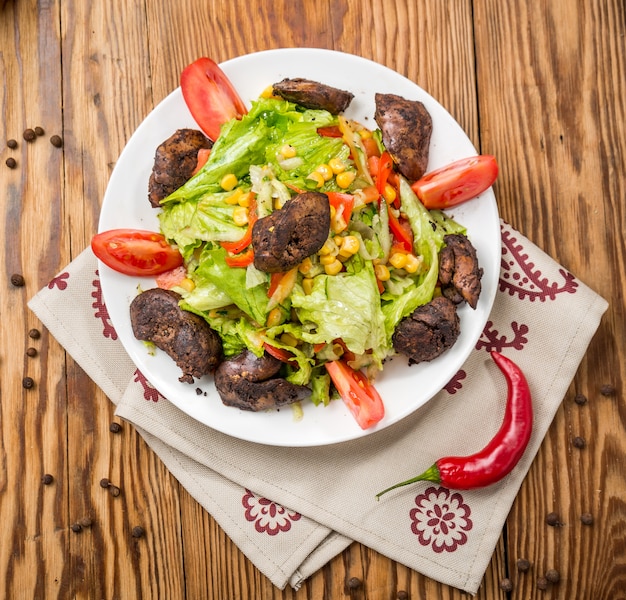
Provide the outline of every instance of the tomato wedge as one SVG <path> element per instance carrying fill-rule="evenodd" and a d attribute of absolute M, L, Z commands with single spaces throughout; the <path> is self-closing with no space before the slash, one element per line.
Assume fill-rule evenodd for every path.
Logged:
<path fill-rule="evenodd" d="M 324 363 L 327 370 L 342 399 L 362 429 L 367 429 L 380 421 L 384 415 L 384 407 L 382 399 L 375 388 L 361 372 L 354 370 L 341 360 Z"/>
<path fill-rule="evenodd" d="M 491 155 L 480 155 L 462 159 L 428 173 L 411 185 L 412 189 L 427 209 L 443 209 L 451 207 L 474 198 L 487 189 L 495 182 L 498 174 L 498 167 L 495 157 Z"/>
<path fill-rule="evenodd" d="M 234 118 L 241 118 L 247 111 L 245 105 L 229 79 L 218 65 L 210 58 L 202 57 L 187 66 L 182 72 L 180 81 L 182 94 L 186 104 L 194 119 L 206 135 L 214 142 L 219 135 L 221 126 L 226 122 Z"/>
<path fill-rule="evenodd" d="M 169 245 L 166 239 L 163 235 L 150 231 L 130 229 L 113 229 L 95 235 L 91 241 L 91 247 L 96 257 L 109 267 L 123 274 L 134 276 L 155 276 L 170 270 L 183 264 L 183 258 L 177 249 Z"/>

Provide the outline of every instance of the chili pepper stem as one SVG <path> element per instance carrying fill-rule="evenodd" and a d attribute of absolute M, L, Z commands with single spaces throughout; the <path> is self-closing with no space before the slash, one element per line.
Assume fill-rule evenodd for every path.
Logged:
<path fill-rule="evenodd" d="M 428 481 L 436 483 L 440 483 L 441 482 L 439 470 L 436 464 L 434 464 L 423 473 L 418 476 L 396 484 L 375 495 L 378 501 L 382 495 L 394 489 L 415 483 L 421 481 Z"/>

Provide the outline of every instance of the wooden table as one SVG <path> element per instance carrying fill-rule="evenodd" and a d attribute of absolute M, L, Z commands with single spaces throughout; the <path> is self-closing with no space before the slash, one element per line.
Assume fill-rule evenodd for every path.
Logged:
<path fill-rule="evenodd" d="M 452 0 L 202 1 L 60 0 L 5 0 L 0 11 L 1 135 L 0 210 L 3 235 L 0 345 L 0 598 L 295 598 L 395 598 L 402 589 L 413 599 L 463 598 L 468 595 L 434 582 L 354 542 L 297 591 L 276 589 L 243 555 L 170 474 L 130 426 L 111 434 L 112 404 L 44 329 L 39 340 L 28 336 L 29 329 L 42 328 L 25 302 L 86 247 L 96 230 L 104 191 L 118 156 L 140 121 L 177 85 L 181 68 L 202 54 L 220 61 L 262 49 L 300 46 L 323 47 L 361 55 L 391 67 L 425 88 L 452 113 L 481 152 L 496 154 L 502 171 L 495 187 L 501 216 L 612 303 L 521 489 L 477 597 L 503 598 L 499 580 L 509 575 L 517 584 L 509 598 L 626 599 L 626 408 L 622 394 L 626 355 L 624 342 L 626 153 L 626 11 L 623 0 Z M 520 556 L 531 560 L 538 574 L 553 566 L 561 573 L 561 583 L 547 592 L 537 591 L 534 577 L 518 578 L 515 563 Z M 111 502 L 98 486 L 102 476 L 121 482 L 123 502 Z M 558 511 L 564 526 L 547 534 L 544 519 L 549 511 Z M 579 527 L 567 527 L 588 511 L 595 519 L 582 540 Z M 89 535 L 74 534 L 70 526 L 88 515 L 93 522 Z M 24 142 L 22 131 L 39 126 L 45 131 L 34 143 Z M 54 493 L 40 482 L 44 472 L 54 475 Z M 363 587 L 351 591 L 346 584 L 351 577 L 361 578 Z M 147 534 L 133 539 L 131 529 L 140 523 Z M 12 274 L 23 274 L 24 287 L 11 285 Z M 575 435 L 587 440 L 584 449 L 572 447 Z M 62 149 L 48 142 L 55 133 L 63 138 Z M 34 379 L 33 389 L 23 388 L 24 375 Z M 583 407 L 573 400 L 578 393 L 589 399 Z M 13 151 L 4 143 L 13 137 L 20 145 Z M 15 157 L 16 168 L 4 166 L 8 157 Z M 37 348 L 37 357 L 26 356 L 28 347 Z"/>

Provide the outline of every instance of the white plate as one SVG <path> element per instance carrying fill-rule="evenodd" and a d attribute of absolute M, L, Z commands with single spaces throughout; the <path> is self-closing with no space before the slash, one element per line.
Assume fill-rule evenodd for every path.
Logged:
<path fill-rule="evenodd" d="M 123 345 L 138 368 L 159 392 L 185 413 L 210 427 L 240 439 L 276 446 L 318 446 L 359 438 L 387 427 L 413 412 L 443 388 L 463 364 L 478 340 L 491 310 L 496 291 L 500 266 L 500 224 L 494 194 L 490 189 L 480 197 L 453 210 L 453 217 L 466 226 L 484 271 L 482 292 L 476 311 L 464 306 L 460 308 L 461 334 L 453 348 L 431 363 L 408 366 L 406 358 L 399 356 L 388 362 L 376 385 L 385 403 L 386 415 L 375 427 L 364 432 L 339 400 L 326 407 L 303 403 L 303 418 L 296 420 L 291 408 L 262 413 L 251 413 L 223 406 L 209 376 L 192 385 L 179 383 L 180 371 L 169 357 L 159 350 L 154 356 L 132 334 L 128 307 L 139 289 L 155 287 L 154 280 L 123 276 L 100 264 L 99 269 L 104 297 L 113 324 Z M 346 115 L 374 128 L 374 92 L 393 93 L 423 102 L 432 116 L 433 126 L 428 171 L 457 159 L 476 154 L 476 150 L 459 125 L 441 105 L 417 85 L 390 69 L 359 57 L 327 50 L 298 48 L 265 51 L 232 59 L 221 65 L 245 102 L 255 99 L 269 85 L 288 77 L 304 77 L 351 91 L 355 96 Z M 137 228 L 158 230 L 157 211 L 150 206 L 146 195 L 156 147 L 180 127 L 197 127 L 184 102 L 179 88 L 164 99 L 140 125 L 121 154 L 111 177 L 103 203 L 98 231 L 116 228 Z M 197 394 L 199 387 L 207 394 Z"/>

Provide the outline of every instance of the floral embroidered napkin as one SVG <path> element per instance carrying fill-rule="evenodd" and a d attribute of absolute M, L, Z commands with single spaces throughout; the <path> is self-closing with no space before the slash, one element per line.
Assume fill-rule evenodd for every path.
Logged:
<path fill-rule="evenodd" d="M 101 296 L 96 259 L 88 248 L 29 302 L 30 309 L 116 405 L 116 414 L 132 423 L 176 478 L 215 519 L 244 553 L 277 587 L 299 587 L 304 580 L 355 540 L 436 580 L 475 594 L 479 587 L 516 494 L 607 307 L 608 303 L 521 235 L 502 222 L 502 258 L 499 288 L 490 319 L 466 364 L 434 399 L 398 424 L 359 440 L 317 448 L 270 447 L 242 441 L 211 429 L 188 417 L 153 389 L 126 354 L 110 322 Z M 501 351 L 522 367 L 532 388 L 535 416 L 533 435 L 525 455 L 512 473 L 498 484 L 480 490 L 457 492 L 432 483 L 421 483 L 395 490 L 377 501 L 375 494 L 385 487 L 421 473 L 439 457 L 452 454 L 466 455 L 483 447 L 500 426 L 507 383 L 488 356 L 489 350 Z"/>

